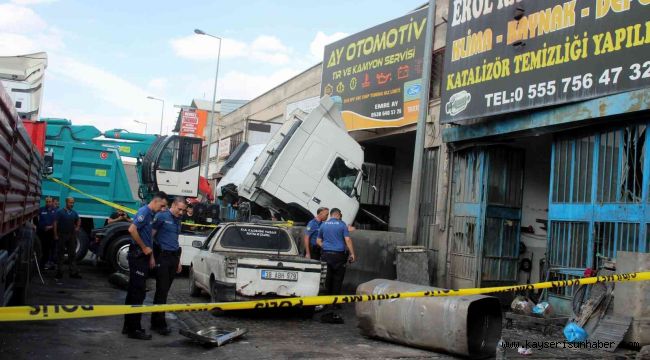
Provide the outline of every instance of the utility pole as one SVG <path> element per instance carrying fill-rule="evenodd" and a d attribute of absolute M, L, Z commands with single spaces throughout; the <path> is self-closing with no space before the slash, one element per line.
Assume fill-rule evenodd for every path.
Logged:
<path fill-rule="evenodd" d="M 422 164 L 424 152 L 424 146 L 426 134 L 426 121 L 429 108 L 429 100 L 431 77 L 431 70 L 435 22 L 435 0 L 429 0 L 427 17 L 422 81 L 423 90 L 420 95 L 419 109 L 414 152 L 411 187 L 410 192 L 406 234 L 407 241 L 415 245 L 417 241 L 420 210 L 420 199 L 422 187 Z"/>
<path fill-rule="evenodd" d="M 212 142 L 212 136 L 214 127 L 215 119 L 215 111 L 216 95 L 218 78 L 219 70 L 220 56 L 220 52 L 222 40 L 221 38 L 207 33 L 199 29 L 195 29 L 194 32 L 199 35 L 204 35 L 209 36 L 215 38 L 219 40 L 216 70 L 215 75 L 213 95 L 211 111 L 211 117 L 208 136 L 208 144 L 206 154 L 206 161 L 204 169 L 204 176 L 207 180 L 209 173 L 210 153 L 210 149 Z M 217 143 L 217 163 L 218 161 L 218 155 L 220 139 L 220 136 L 218 136 Z"/>

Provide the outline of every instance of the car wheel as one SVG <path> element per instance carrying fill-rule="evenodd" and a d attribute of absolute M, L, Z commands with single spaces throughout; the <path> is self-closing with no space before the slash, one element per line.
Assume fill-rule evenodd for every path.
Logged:
<path fill-rule="evenodd" d="M 190 266 L 188 279 L 189 283 L 189 292 L 190 296 L 195 297 L 197 297 L 201 295 L 201 290 L 198 286 L 197 288 L 195 278 L 193 267 L 191 267 Z"/>
<path fill-rule="evenodd" d="M 110 246 L 108 253 L 107 251 L 108 256 L 107 260 L 111 266 L 112 269 L 116 272 L 129 273 L 128 254 L 129 248 L 131 241 L 130 236 L 126 235 L 122 235 L 113 241 L 113 242 Z"/>
<path fill-rule="evenodd" d="M 215 303 L 219 302 L 218 291 L 218 286 L 216 281 L 212 279 L 210 288 L 211 302 Z M 215 316 L 222 316 L 224 313 L 224 311 L 220 309 L 217 308 L 212 310 L 212 315 Z"/>
<path fill-rule="evenodd" d="M 90 242 L 88 233 L 85 230 L 81 229 L 80 230 L 77 235 L 77 239 L 76 258 L 77 261 L 80 261 L 84 259 L 88 251 Z"/>

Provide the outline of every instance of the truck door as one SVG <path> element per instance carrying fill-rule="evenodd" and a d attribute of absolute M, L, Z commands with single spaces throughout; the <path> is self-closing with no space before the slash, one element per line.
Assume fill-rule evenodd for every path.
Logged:
<path fill-rule="evenodd" d="M 170 136 L 160 151 L 156 164 L 156 182 L 159 190 L 165 192 L 169 195 L 194 197 L 198 196 L 200 158 L 201 156 L 201 138 Z"/>
<path fill-rule="evenodd" d="M 314 213 L 317 208 L 323 206 L 331 208 L 339 208 L 343 214 L 343 219 L 346 223 L 351 224 L 358 210 L 358 202 L 356 198 L 355 186 L 358 184 L 358 178 L 361 172 L 337 153 L 332 162 L 326 175 L 322 179 L 318 186 L 308 209 Z"/>

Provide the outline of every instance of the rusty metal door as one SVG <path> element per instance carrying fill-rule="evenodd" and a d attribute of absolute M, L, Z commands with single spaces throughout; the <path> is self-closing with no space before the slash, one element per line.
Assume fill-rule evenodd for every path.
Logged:
<path fill-rule="evenodd" d="M 590 132 L 574 133 L 556 138 L 552 148 L 549 205 L 549 225 L 547 255 L 550 269 L 547 274 L 551 280 L 563 280 L 581 277 L 586 268 L 599 268 L 603 257 L 616 258 L 618 251 L 647 253 L 650 248 L 650 147 L 646 144 L 650 143 L 650 122 L 646 121 L 609 128 L 594 129 Z M 549 301 L 557 313 L 568 314 L 572 313 L 571 304 L 574 288 L 549 289 Z"/>
<path fill-rule="evenodd" d="M 478 256 L 480 249 L 479 243 L 481 239 L 482 227 L 482 217 L 484 209 L 483 205 L 485 152 L 480 149 L 472 149 L 454 153 L 454 162 L 452 178 L 452 195 L 453 207 L 450 245 L 449 249 L 450 255 L 450 286 L 454 288 L 473 287 L 478 283 Z"/>
<path fill-rule="evenodd" d="M 487 198 L 485 214 L 484 237 L 482 243 L 481 286 L 491 286 L 513 284 L 517 282 L 519 253 L 521 211 L 523 192 L 523 178 L 524 152 L 518 149 L 502 147 L 492 148 L 488 151 L 487 177 L 486 184 Z"/>
<path fill-rule="evenodd" d="M 452 194 L 453 208 L 450 253 L 450 284 L 453 288 L 516 283 L 517 278 L 522 195 L 523 191 L 523 150 L 501 147 L 475 148 L 454 153 L 454 160 Z"/>

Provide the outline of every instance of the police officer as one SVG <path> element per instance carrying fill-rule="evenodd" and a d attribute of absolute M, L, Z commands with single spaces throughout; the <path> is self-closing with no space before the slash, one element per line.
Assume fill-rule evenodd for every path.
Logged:
<path fill-rule="evenodd" d="M 146 295 L 146 281 L 149 271 L 155 264 L 149 261 L 155 261 L 153 257 L 153 242 L 152 225 L 154 218 L 154 214 L 160 211 L 162 207 L 166 205 L 167 200 L 167 195 L 163 192 L 157 192 L 149 203 L 138 210 L 133 221 L 128 230 L 132 238 L 128 254 L 129 272 L 130 270 L 129 283 L 125 304 L 128 305 L 142 305 Z M 151 340 L 151 335 L 146 333 L 141 326 L 141 314 L 129 314 L 125 316 L 124 328 L 122 332 L 130 338 L 144 340 Z"/>
<path fill-rule="evenodd" d="M 56 248 L 54 244 L 53 223 L 54 223 L 56 211 L 52 204 L 52 198 L 48 196 L 45 199 L 45 205 L 39 209 L 38 226 L 37 228 L 38 236 L 41 242 L 42 253 L 39 262 L 40 266 L 44 269 L 54 265 L 51 264 L 55 257 L 53 253 Z"/>
<path fill-rule="evenodd" d="M 64 256 L 67 250 L 70 278 L 81 279 L 76 262 L 77 235 L 80 228 L 80 218 L 77 212 L 73 208 L 75 201 L 71 196 L 66 199 L 66 205 L 64 209 L 59 209 L 56 213 L 53 225 L 54 234 L 54 238 L 57 243 L 57 270 L 55 278 L 60 280 L 63 276 L 63 268 Z"/>
<path fill-rule="evenodd" d="M 329 295 L 340 295 L 346 268 L 346 263 L 356 261 L 355 253 L 352 241 L 349 234 L 348 226 L 341 220 L 342 214 L 338 208 L 332 208 L 330 219 L 322 223 L 320 227 L 317 239 L 317 243 L 321 248 L 321 261 L 327 262 L 327 273 L 325 286 Z"/>
<path fill-rule="evenodd" d="M 168 210 L 156 214 L 153 224 L 153 232 L 155 240 L 160 248 L 159 253 L 155 258 L 156 270 L 156 289 L 154 299 L 154 304 L 166 304 L 168 293 L 176 273 L 180 273 L 182 269 L 180 261 L 181 249 L 178 240 L 181 228 L 181 222 L 182 216 L 187 206 L 184 198 L 180 197 L 176 197 Z M 170 335 L 171 329 L 167 326 L 164 312 L 157 312 L 151 314 L 151 329 L 162 335 Z"/>
<path fill-rule="evenodd" d="M 305 230 L 304 237 L 305 257 L 317 260 L 320 260 L 321 256 L 321 252 L 320 248 L 316 242 L 318 235 L 320 226 L 323 221 L 327 220 L 329 213 L 329 208 L 321 207 L 317 209 L 316 217 L 308 222 Z"/>

